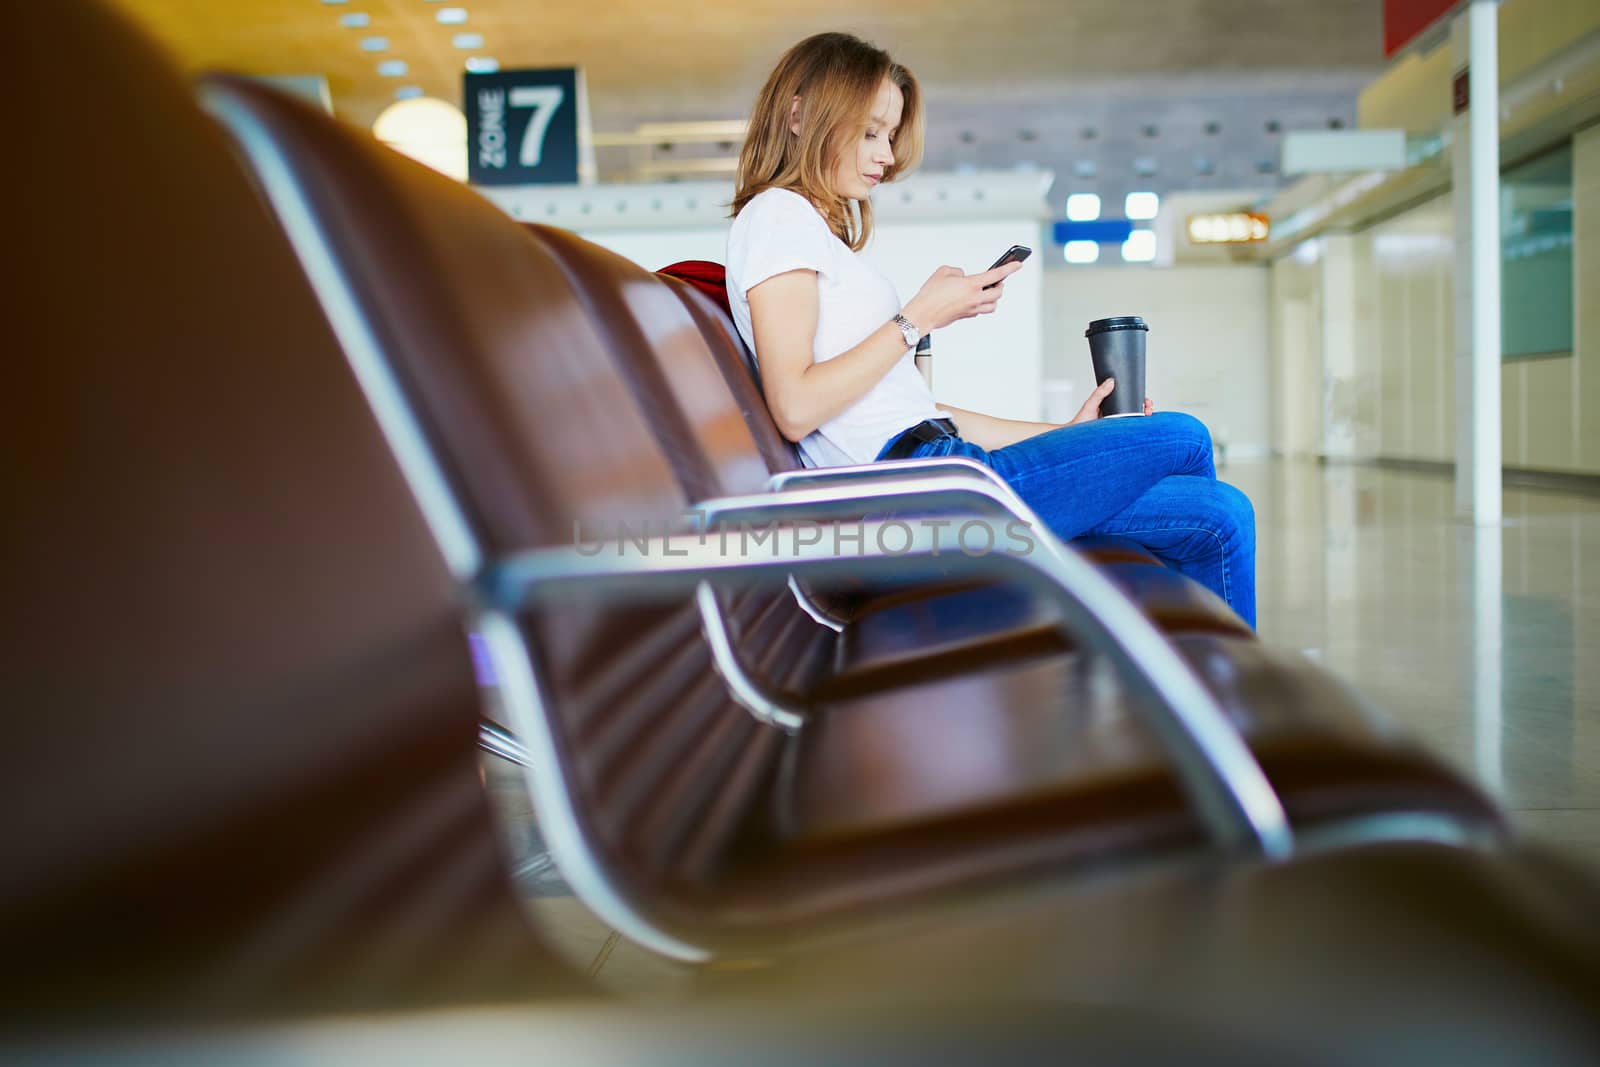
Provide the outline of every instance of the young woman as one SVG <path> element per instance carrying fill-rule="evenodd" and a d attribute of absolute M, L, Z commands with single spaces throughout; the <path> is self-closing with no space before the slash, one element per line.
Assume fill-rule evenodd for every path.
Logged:
<path fill-rule="evenodd" d="M 1103 382 L 1068 425 L 1009 420 L 937 403 L 913 365 L 912 350 L 920 335 L 996 309 L 1015 263 L 971 276 L 952 266 L 941 266 L 903 306 L 889 280 L 858 256 L 872 234 L 871 190 L 909 172 L 921 158 L 923 116 L 917 80 L 884 52 L 848 34 L 826 33 L 801 41 L 782 58 L 756 100 L 740 162 L 728 250 L 727 285 L 736 326 L 756 355 L 767 402 L 781 433 L 797 444 L 808 467 L 910 457 L 965 456 L 993 468 L 1062 540 L 1094 533 L 1128 538 L 1220 594 L 1252 627 L 1255 622 L 1253 510 L 1244 494 L 1215 478 L 1209 432 L 1197 419 L 1178 413 L 1147 414 L 1147 418 L 1099 420 L 1098 407 L 1115 382 Z"/>

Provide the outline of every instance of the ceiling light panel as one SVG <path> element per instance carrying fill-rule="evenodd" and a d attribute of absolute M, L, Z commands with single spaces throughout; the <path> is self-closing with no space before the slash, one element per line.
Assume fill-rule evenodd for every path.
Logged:
<path fill-rule="evenodd" d="M 1098 260 L 1100 248 L 1099 244 L 1093 241 L 1070 241 L 1064 247 L 1064 258 L 1067 263 L 1079 265 L 1093 263 Z"/>
<path fill-rule="evenodd" d="M 1150 262 L 1155 259 L 1157 244 L 1156 234 L 1150 230 L 1135 230 L 1122 245 L 1122 256 L 1125 262 Z"/>
<path fill-rule="evenodd" d="M 1127 218 L 1135 220 L 1147 220 L 1154 219 L 1159 212 L 1159 196 L 1153 192 L 1133 192 L 1128 194 L 1125 199 L 1125 214 Z"/>
<path fill-rule="evenodd" d="M 1072 221 L 1093 221 L 1099 218 L 1101 210 L 1101 203 L 1100 198 L 1097 194 L 1089 193 L 1076 193 L 1068 196 L 1066 203 L 1066 210 L 1067 218 Z"/>

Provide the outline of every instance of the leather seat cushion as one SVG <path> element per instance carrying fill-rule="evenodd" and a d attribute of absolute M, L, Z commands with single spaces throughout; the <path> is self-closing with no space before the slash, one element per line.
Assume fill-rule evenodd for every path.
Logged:
<path fill-rule="evenodd" d="M 880 594 L 858 614 L 838 640 L 833 671 L 809 697 L 814 700 L 838 699 L 878 689 L 897 680 L 925 680 L 951 676 L 987 663 L 1021 661 L 1070 649 L 1074 642 L 1061 629 L 1061 615 L 1052 602 L 1016 584 L 974 584 L 942 588 L 940 592 L 909 591 L 900 595 Z M 1107 549 L 1118 562 L 1102 563 L 1102 571 L 1130 595 L 1157 627 L 1168 633 L 1212 632 L 1246 639 L 1254 633 L 1217 595 L 1175 571 L 1154 562 L 1128 562 L 1139 557 L 1133 552 Z"/>
<path fill-rule="evenodd" d="M 751 838 L 722 881 L 729 913 L 772 923 L 805 920 L 910 893 L 1105 862 L 1123 862 L 1205 847 L 1204 833 L 1160 748 L 1129 706 L 1129 698 L 1103 659 L 1073 653 L 833 705 L 797 737 L 759 837 Z M 1393 736 L 1387 724 L 1343 685 L 1308 661 L 1249 640 L 1194 634 L 1174 642 L 1240 728 L 1275 786 L 1297 831 L 1369 814 L 1422 813 L 1454 817 L 1493 833 L 1503 827 L 1492 802 L 1442 764 Z"/>

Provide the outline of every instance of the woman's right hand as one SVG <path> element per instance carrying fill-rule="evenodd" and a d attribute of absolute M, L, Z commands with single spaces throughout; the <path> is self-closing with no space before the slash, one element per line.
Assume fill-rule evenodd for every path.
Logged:
<path fill-rule="evenodd" d="M 1003 292 L 1003 280 L 1022 266 L 1021 262 L 1012 262 L 979 274 L 967 275 L 954 266 L 942 266 L 934 273 L 901 312 L 925 334 L 954 322 L 994 311 Z M 985 290 L 991 283 L 996 287 Z"/>

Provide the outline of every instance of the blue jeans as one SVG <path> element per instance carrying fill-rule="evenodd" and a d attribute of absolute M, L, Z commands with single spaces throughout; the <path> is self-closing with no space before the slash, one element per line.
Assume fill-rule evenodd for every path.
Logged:
<path fill-rule="evenodd" d="M 1151 416 L 1108 419 L 1061 427 L 991 452 L 954 435 L 919 444 L 914 457 L 962 456 L 994 469 L 1062 541 L 1086 535 L 1110 535 L 1136 541 L 1168 565 L 1215 591 L 1253 628 L 1256 622 L 1254 509 L 1245 493 L 1216 479 L 1210 433 L 1201 421 L 1180 412 L 1159 412 Z"/>

